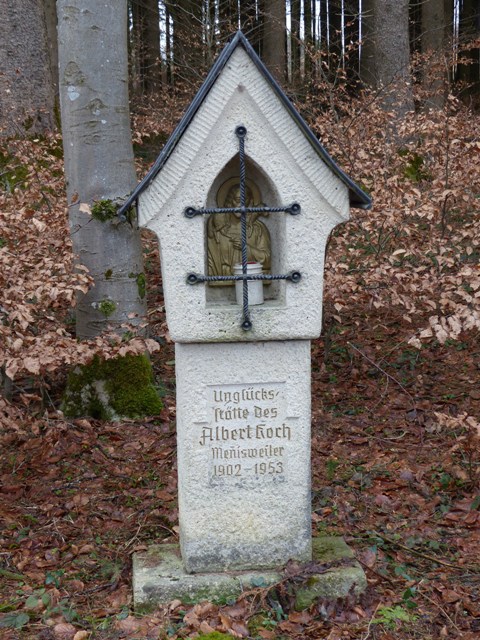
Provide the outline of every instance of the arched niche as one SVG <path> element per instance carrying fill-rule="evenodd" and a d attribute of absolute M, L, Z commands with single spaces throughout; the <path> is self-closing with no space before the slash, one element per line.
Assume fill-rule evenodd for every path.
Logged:
<path fill-rule="evenodd" d="M 285 213 L 272 213 L 267 216 L 263 216 L 259 218 L 269 230 L 271 241 L 271 274 L 283 274 L 286 268 L 284 251 L 285 243 Z M 290 203 L 281 203 L 276 187 L 265 171 L 253 160 L 245 155 L 246 176 L 248 181 L 253 181 L 259 191 L 261 203 L 267 206 L 274 207 Z M 240 163 L 238 153 L 225 166 L 215 178 L 208 192 L 205 208 L 213 208 L 218 207 L 217 197 L 223 185 L 228 181 L 239 176 Z M 206 286 L 206 301 L 208 306 L 212 306 L 228 304 L 236 304 L 235 293 L 235 288 L 233 284 L 228 286 Z M 266 305 L 283 303 L 285 292 L 285 280 L 276 280 L 264 285 L 264 297 Z M 208 216 L 205 218 L 205 274 L 208 270 L 208 236 L 207 232 Z"/>

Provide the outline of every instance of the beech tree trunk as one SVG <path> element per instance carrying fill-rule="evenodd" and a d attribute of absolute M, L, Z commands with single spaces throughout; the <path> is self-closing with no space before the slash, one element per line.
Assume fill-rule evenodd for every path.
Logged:
<path fill-rule="evenodd" d="M 462 0 L 460 11 L 459 33 L 460 55 L 460 63 L 458 66 L 458 79 L 464 83 L 464 87 L 462 90 L 462 98 L 471 100 L 471 96 L 480 94 L 480 49 L 477 44 L 480 37 L 480 0 Z M 474 41 L 478 41 L 475 45 L 472 45 Z"/>
<path fill-rule="evenodd" d="M 301 82 L 300 64 L 301 56 L 300 26 L 301 24 L 301 5 L 300 0 L 291 0 L 291 22 L 290 45 L 291 82 L 293 86 L 298 88 Z"/>
<path fill-rule="evenodd" d="M 79 262 L 87 267 L 95 283 L 86 295 L 79 297 L 76 312 L 77 335 L 82 338 L 95 336 L 111 325 L 120 332 L 122 323 L 139 324 L 145 312 L 143 264 L 140 237 L 135 224 L 119 223 L 116 218 L 102 222 L 81 210 L 101 200 L 114 201 L 125 197 L 136 184 L 130 129 L 128 100 L 127 3 L 123 0 L 111 0 L 107 4 L 96 0 L 58 0 L 59 74 L 61 114 L 68 202 L 73 243 Z"/>
<path fill-rule="evenodd" d="M 342 57 L 342 5 L 341 0 L 329 0 L 329 33 L 330 37 L 329 48 L 329 64 L 330 76 L 333 82 L 338 78 L 338 74 L 343 62 Z"/>
<path fill-rule="evenodd" d="M 264 18 L 263 49 L 263 61 L 274 77 L 281 82 L 285 79 L 286 71 L 286 9 L 285 0 L 272 0 L 267 3 Z"/>
<path fill-rule="evenodd" d="M 375 53 L 374 30 L 374 0 L 362 0 L 362 10 L 361 23 L 362 27 L 360 59 L 360 77 L 363 84 L 372 88 L 376 88 L 377 84 L 375 66 Z"/>
<path fill-rule="evenodd" d="M 44 0 L 46 26 L 47 42 L 49 54 L 51 72 L 55 102 L 58 108 L 58 49 L 57 26 L 56 0 Z"/>
<path fill-rule="evenodd" d="M 423 0 L 421 8 L 421 22 L 422 26 L 421 43 L 421 48 L 424 59 L 424 66 L 422 76 L 422 82 L 425 93 L 425 103 L 427 107 L 443 108 L 448 90 L 449 71 L 451 60 L 452 28 L 450 3 L 446 0 Z"/>
<path fill-rule="evenodd" d="M 202 4 L 201 0 L 167 0 L 166 5 L 173 20 L 173 50 L 174 76 L 175 82 L 198 80 L 202 77 L 204 62 Z"/>
<path fill-rule="evenodd" d="M 137 77 L 134 85 L 139 94 L 149 94 L 159 90 L 161 83 L 160 41 L 159 12 L 158 0 L 142 0 L 142 2 L 132 2 L 132 9 L 135 62 L 135 70 Z"/>
<path fill-rule="evenodd" d="M 347 76 L 350 82 L 358 83 L 359 73 L 359 16 L 360 8 L 358 0 L 345 0 L 344 5 L 344 23 L 345 51 L 345 63 Z"/>
<path fill-rule="evenodd" d="M 4 0 L 0 5 L 0 23 L 2 30 L 0 45 L 0 136 L 34 135 L 54 128 L 54 90 L 47 35 L 44 5 L 37 0 Z"/>
<path fill-rule="evenodd" d="M 414 106 L 411 86 L 409 36 L 409 7 L 408 0 L 374 0 L 374 22 L 375 72 L 377 87 L 382 90 L 383 106 L 400 117 L 413 110 Z"/>

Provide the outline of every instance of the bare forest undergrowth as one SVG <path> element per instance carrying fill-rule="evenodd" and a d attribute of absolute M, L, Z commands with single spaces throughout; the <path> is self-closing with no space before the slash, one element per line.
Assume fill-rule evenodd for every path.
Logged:
<path fill-rule="evenodd" d="M 99 352 L 106 356 L 144 349 L 145 342 L 136 337 L 129 345 L 110 336 L 79 345 L 73 335 L 72 301 L 76 290 L 88 287 L 88 274 L 74 272 L 67 231 L 60 141 L 57 137 L 9 142 L 0 154 L 0 363 L 13 380 L 11 400 L 0 399 L 0 638 L 182 638 L 216 630 L 241 638 L 323 638 L 336 639 L 478 638 L 480 634 L 480 390 L 479 385 L 480 259 L 480 119 L 451 98 L 442 112 L 420 113 L 392 126 L 391 118 L 366 99 L 344 100 L 335 112 L 307 102 L 301 109 L 327 149 L 348 173 L 373 195 L 374 207 L 370 212 L 352 210 L 352 221 L 334 232 L 327 254 L 323 336 L 312 345 L 312 525 L 314 534 L 343 534 L 367 572 L 369 589 L 359 602 L 319 602 L 301 614 L 291 608 L 291 589 L 303 579 L 300 571 L 270 592 L 259 588 L 233 604 L 185 606 L 176 601 L 146 617 L 134 617 L 131 608 L 131 554 L 157 540 L 177 540 L 174 352 L 165 324 L 157 244 L 145 233 L 145 255 L 149 302 L 150 348 L 158 387 L 165 404 L 161 414 L 139 422 L 106 423 L 86 418 L 67 422 L 57 410 L 68 367 Z M 139 168 L 141 175 L 173 129 L 169 114 L 180 108 L 169 102 L 160 109 L 153 105 L 134 116 Z"/>

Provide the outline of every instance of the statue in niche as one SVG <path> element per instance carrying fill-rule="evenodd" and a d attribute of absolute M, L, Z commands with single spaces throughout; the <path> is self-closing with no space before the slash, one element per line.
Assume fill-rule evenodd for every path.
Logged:
<path fill-rule="evenodd" d="M 242 262 L 241 239 L 241 213 L 228 213 L 210 215 L 207 226 L 208 275 L 216 275 L 225 276 L 233 274 L 234 265 Z M 258 219 L 269 214 L 249 213 L 247 217 L 247 261 L 252 262 L 258 262 L 262 264 L 264 273 L 270 273 L 271 267 L 271 241 L 269 231 L 264 223 Z M 239 177 L 227 180 L 219 189 L 216 198 L 218 207 L 233 208 L 241 206 Z M 262 206 L 260 191 L 257 185 L 253 181 L 246 179 L 246 207 Z M 210 285 L 223 285 L 232 286 L 234 281 L 211 282 Z"/>

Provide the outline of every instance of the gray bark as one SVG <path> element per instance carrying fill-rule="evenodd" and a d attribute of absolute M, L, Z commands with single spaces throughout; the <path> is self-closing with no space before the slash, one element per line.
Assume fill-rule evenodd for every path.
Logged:
<path fill-rule="evenodd" d="M 375 46 L 375 72 L 377 88 L 382 89 L 383 106 L 387 109 L 392 111 L 399 117 L 414 109 L 410 71 L 409 26 L 408 0 L 374 0 L 374 31 L 373 35 Z"/>
<path fill-rule="evenodd" d="M 278 81 L 282 81 L 285 79 L 286 69 L 286 9 L 285 0 L 271 0 L 266 6 L 264 17 L 263 50 L 263 60 L 265 64 Z"/>
<path fill-rule="evenodd" d="M 421 46 L 424 57 L 424 68 L 422 76 L 422 82 L 426 95 L 425 106 L 439 108 L 443 107 L 448 89 L 448 71 L 451 54 L 451 47 L 446 48 L 451 42 L 451 25 L 449 21 L 449 13 L 446 0 L 424 0 L 422 4 L 422 27 Z"/>
<path fill-rule="evenodd" d="M 0 21 L 2 32 L 0 43 L 0 136 L 25 135 L 34 135 L 54 128 L 54 94 L 47 42 L 46 24 L 43 4 L 37 0 L 24 0 L 6 1 L 0 2 Z"/>
<path fill-rule="evenodd" d="M 464 84 L 461 94 L 464 99 L 480 94 L 480 48 L 474 42 L 480 38 L 480 0 L 462 0 L 460 11 L 459 33 L 460 55 L 460 62 L 458 66 L 458 80 L 462 81 Z"/>
<path fill-rule="evenodd" d="M 52 79 L 54 92 L 56 99 L 58 96 L 58 49 L 57 26 L 56 0 L 44 0 L 46 25 L 47 41 Z"/>
<path fill-rule="evenodd" d="M 79 298 L 77 306 L 77 335 L 82 338 L 95 336 L 110 325 L 119 330 L 122 323 L 138 323 L 145 312 L 145 303 L 138 285 L 138 274 L 143 274 L 142 250 L 138 231 L 127 223 L 100 222 L 80 210 L 82 202 L 90 205 L 99 200 L 114 200 L 125 197 L 136 183 L 130 131 L 128 99 L 127 20 L 127 3 L 123 0 L 112 0 L 107 3 L 100 3 L 95 0 L 57 0 L 58 23 L 60 100 L 68 200 L 71 230 L 74 248 L 80 262 L 87 267 L 96 284 L 87 293 Z"/>
<path fill-rule="evenodd" d="M 133 2 L 132 7 L 134 47 L 136 62 L 135 69 L 136 81 L 136 88 L 140 95 L 144 94 L 153 93 L 159 90 L 161 83 L 160 40 L 158 0 L 142 0 L 142 2 Z"/>
<path fill-rule="evenodd" d="M 361 18 L 362 30 L 361 44 L 360 63 L 360 77 L 362 82 L 366 85 L 375 89 L 377 85 L 375 67 L 375 54 L 374 31 L 374 0 L 363 0 L 362 5 L 362 14 Z"/>

